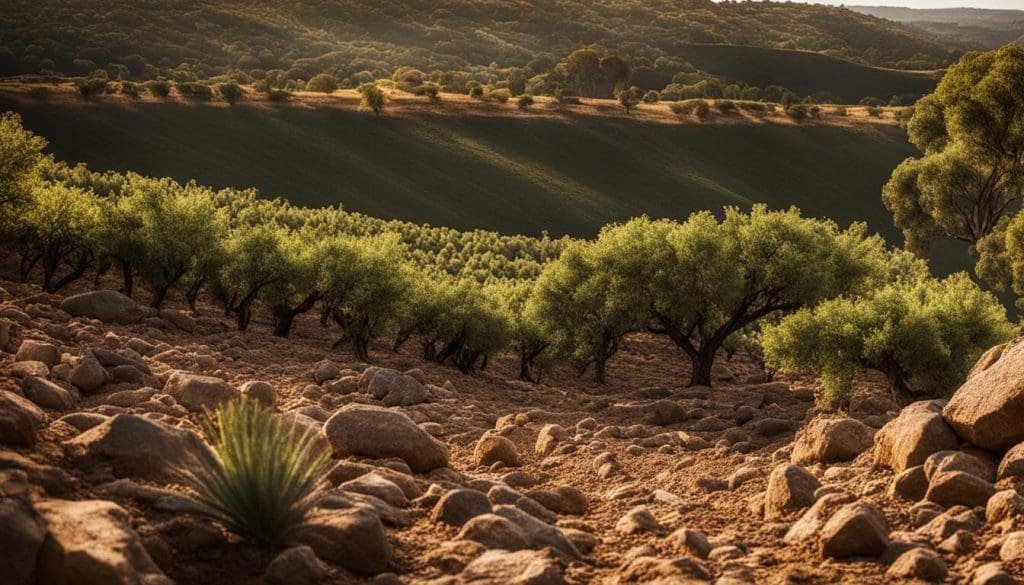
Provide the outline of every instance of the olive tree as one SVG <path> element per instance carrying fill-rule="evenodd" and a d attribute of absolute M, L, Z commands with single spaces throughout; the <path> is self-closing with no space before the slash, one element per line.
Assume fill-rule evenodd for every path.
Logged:
<path fill-rule="evenodd" d="M 21 277 L 26 280 L 37 265 L 41 267 L 43 274 L 42 287 L 45 292 L 56 292 L 83 276 L 96 259 L 98 227 L 102 220 L 102 208 L 96 195 L 92 192 L 58 183 L 39 183 L 35 185 L 15 221 L 17 227 L 17 240 L 21 243 L 23 251 L 20 266 Z"/>
<path fill-rule="evenodd" d="M 217 251 L 226 233 L 226 219 L 222 211 L 215 206 L 212 191 L 192 183 L 181 185 L 170 179 L 152 179 L 136 176 L 129 177 L 110 213 L 103 230 L 106 253 L 121 264 L 126 294 L 132 295 L 134 273 L 147 286 L 152 296 L 151 306 L 160 308 L 172 287 L 178 285 L 189 272 L 201 269 L 206 255 L 218 255 Z"/>
<path fill-rule="evenodd" d="M 782 370 L 821 375 L 824 397 L 830 404 L 840 406 L 848 401 L 854 377 L 860 369 L 876 370 L 885 375 L 895 398 L 922 393 L 941 396 L 954 390 L 983 351 L 1010 338 L 1014 332 L 1006 320 L 1004 308 L 993 295 L 980 289 L 964 272 L 939 280 L 929 277 L 893 282 L 861 294 L 828 300 L 812 308 L 805 308 L 763 329 L 761 338 L 767 363 Z"/>
<path fill-rule="evenodd" d="M 903 231 L 908 247 L 924 253 L 938 237 L 949 237 L 974 245 L 993 230 L 1002 218 L 1017 211 L 1024 196 L 1024 47 L 1008 45 L 999 50 L 985 53 L 968 53 L 949 69 L 934 91 L 917 102 L 908 127 L 910 141 L 922 152 L 922 156 L 908 158 L 897 167 L 883 190 L 883 202 L 893 214 L 896 226 Z"/>
<path fill-rule="evenodd" d="M 244 224 L 234 229 L 224 243 L 226 262 L 220 273 L 221 285 L 228 294 L 227 311 L 235 314 L 238 330 L 246 330 L 251 320 L 253 303 L 264 288 L 277 284 L 289 277 L 287 250 L 288 239 L 292 237 L 286 228 L 270 223 L 255 225 Z"/>
<path fill-rule="evenodd" d="M 299 233 L 284 240 L 282 244 L 282 264 L 279 268 L 281 277 L 266 286 L 260 291 L 259 298 L 269 306 L 274 322 L 273 336 L 288 338 L 295 319 L 298 315 L 311 311 L 321 296 L 318 280 L 321 256 L 326 247 L 317 245 L 311 233 Z"/>
<path fill-rule="evenodd" d="M 404 247 L 396 234 L 369 238 L 333 237 L 323 241 L 315 256 L 318 266 L 317 289 L 321 295 L 326 314 L 342 328 L 344 334 L 335 345 L 349 344 L 356 358 L 369 361 L 369 341 L 384 329 L 393 325 L 400 306 L 408 293 L 409 281 Z"/>
<path fill-rule="evenodd" d="M 554 351 L 571 362 L 582 372 L 592 363 L 595 367 L 595 378 L 598 383 L 605 382 L 607 361 L 619 351 L 624 335 L 642 328 L 648 308 L 634 283 L 626 281 L 610 263 L 620 254 L 627 253 L 627 249 L 614 250 L 614 245 L 600 239 L 596 242 L 574 242 L 564 250 L 558 260 L 547 265 L 541 274 L 526 307 L 527 318 L 539 324 L 541 336 L 549 340 Z"/>
<path fill-rule="evenodd" d="M 728 207 L 721 221 L 709 212 L 696 213 L 683 223 L 665 220 L 635 219 L 623 225 L 607 227 L 601 233 L 595 245 L 607 250 L 596 271 L 608 273 L 607 279 L 620 291 L 614 303 L 627 301 L 645 312 L 648 331 L 666 336 L 686 354 L 691 364 L 690 385 L 710 385 L 713 362 L 728 338 L 764 318 L 789 312 L 834 296 L 867 286 L 884 271 L 884 244 L 878 236 L 866 237 L 864 224 L 855 224 L 843 232 L 831 221 L 802 218 L 798 210 L 771 211 L 759 204 L 749 213 Z"/>
<path fill-rule="evenodd" d="M 505 281 L 490 285 L 490 293 L 498 299 L 507 327 L 509 343 L 518 356 L 520 365 L 519 379 L 536 383 L 539 378 L 537 370 L 537 361 L 550 345 L 542 333 L 541 327 L 525 309 L 533 292 L 535 282 L 527 280 Z"/>

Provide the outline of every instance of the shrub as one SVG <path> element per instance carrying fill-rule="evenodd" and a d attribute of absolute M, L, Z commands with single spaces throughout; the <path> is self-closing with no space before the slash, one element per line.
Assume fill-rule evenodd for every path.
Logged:
<path fill-rule="evenodd" d="M 881 117 L 884 111 L 883 107 L 875 106 L 867 106 L 866 110 L 869 116 L 874 117 Z"/>
<path fill-rule="evenodd" d="M 267 96 L 270 101 L 279 103 L 287 101 L 292 97 L 292 93 L 286 90 L 282 89 L 272 89 L 267 92 Z"/>
<path fill-rule="evenodd" d="M 710 107 L 705 100 L 699 98 L 670 103 L 670 108 L 675 114 L 684 115 L 694 114 L 697 118 L 702 120 L 707 119 L 710 115 Z"/>
<path fill-rule="evenodd" d="M 373 83 L 367 83 L 360 86 L 358 90 L 361 96 L 361 101 L 359 105 L 359 110 L 371 110 L 378 117 L 386 102 L 386 97 L 382 89 L 377 85 Z"/>
<path fill-rule="evenodd" d="M 715 99 L 714 104 L 715 108 L 724 113 L 737 111 L 736 103 L 732 100 L 728 99 Z"/>
<path fill-rule="evenodd" d="M 81 96 L 87 98 L 104 93 L 106 91 L 107 81 L 105 78 L 95 77 L 90 77 L 77 79 L 75 84 L 78 91 Z"/>
<path fill-rule="evenodd" d="M 428 81 L 412 89 L 411 91 L 414 95 L 425 96 L 432 100 L 438 100 L 440 93 L 440 87 L 437 83 Z"/>
<path fill-rule="evenodd" d="M 807 106 L 803 104 L 791 104 L 785 108 L 785 114 L 792 119 L 798 121 L 806 119 L 809 114 L 809 110 Z"/>
<path fill-rule="evenodd" d="M 484 96 L 484 90 L 480 83 L 475 81 L 468 81 L 467 86 L 468 96 L 478 99 L 482 99 Z"/>
<path fill-rule="evenodd" d="M 122 94 L 132 98 L 138 98 L 140 95 L 139 88 L 137 84 L 133 82 L 129 81 L 122 81 L 120 85 L 120 90 Z"/>
<path fill-rule="evenodd" d="M 511 97 L 511 93 L 509 89 L 505 88 L 498 88 L 496 89 L 492 89 L 486 93 L 486 99 L 496 101 L 500 103 L 507 103 Z"/>
<path fill-rule="evenodd" d="M 894 395 L 911 392 L 943 397 L 955 389 L 982 352 L 1012 336 L 1012 329 L 1005 317 L 1005 310 L 994 296 L 981 290 L 964 272 L 939 280 L 928 277 L 892 283 L 860 296 L 839 298 L 827 301 L 812 309 L 804 309 L 765 329 L 762 338 L 767 363 L 782 370 L 811 373 L 822 376 L 824 399 L 832 406 L 842 406 L 848 401 L 854 376 L 860 368 L 878 370 L 886 376 Z"/>
<path fill-rule="evenodd" d="M 311 78 L 307 83 L 305 87 L 305 91 L 326 93 L 329 94 L 338 89 L 338 83 L 336 78 L 333 75 L 322 73 Z"/>
<path fill-rule="evenodd" d="M 646 92 L 643 96 L 642 100 L 644 103 L 651 104 L 658 103 L 660 100 L 660 93 L 654 90 L 651 90 Z"/>
<path fill-rule="evenodd" d="M 846 116 L 848 115 L 848 111 L 846 107 L 844 106 L 839 106 L 835 108 L 834 107 L 833 113 L 834 115 L 841 116 Z"/>
<path fill-rule="evenodd" d="M 639 104 L 642 98 L 641 90 L 635 86 L 627 89 L 623 89 L 617 93 L 617 97 L 619 104 L 625 108 L 627 114 L 630 114 L 631 108 Z"/>
<path fill-rule="evenodd" d="M 171 89 L 171 84 L 168 80 L 151 80 L 145 84 L 146 89 L 155 97 L 165 98 L 169 96 Z"/>
<path fill-rule="evenodd" d="M 175 86 L 180 95 L 194 99 L 203 100 L 210 100 L 213 96 L 213 91 L 210 86 L 202 83 L 194 82 L 178 82 Z"/>
<path fill-rule="evenodd" d="M 886 105 L 883 100 L 873 97 L 866 97 L 861 99 L 858 103 L 859 105 L 868 106 L 874 106 L 878 107 Z"/>
<path fill-rule="evenodd" d="M 522 94 L 517 100 L 517 106 L 521 109 L 526 109 L 534 104 L 534 99 L 532 95 L 528 94 Z"/>
<path fill-rule="evenodd" d="M 237 83 L 231 82 L 227 83 L 222 83 L 217 86 L 217 90 L 224 100 L 231 104 L 234 104 L 245 93 Z"/>
<path fill-rule="evenodd" d="M 765 112 L 768 108 L 767 104 L 762 102 L 754 101 L 740 101 L 736 103 L 737 107 L 741 109 L 746 111 L 757 112 Z"/>
<path fill-rule="evenodd" d="M 272 545 L 280 543 L 304 523 L 316 488 L 327 467 L 330 458 L 320 445 L 317 434 L 279 417 L 253 399 L 245 398 L 227 404 L 208 414 L 205 427 L 213 452 L 211 456 L 199 458 L 197 468 L 186 472 L 196 493 L 192 498 L 196 512 L 214 519 L 236 534 L 261 545 Z"/>

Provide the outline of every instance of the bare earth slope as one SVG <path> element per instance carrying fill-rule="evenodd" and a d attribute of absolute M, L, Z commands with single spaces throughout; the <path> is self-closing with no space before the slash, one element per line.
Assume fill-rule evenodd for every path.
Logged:
<path fill-rule="evenodd" d="M 113 570 L 128 582 L 144 573 L 148 583 L 359 583 L 363 582 L 390 583 L 845 583 L 902 582 L 897 569 L 907 549 L 927 550 L 945 565 L 949 582 L 963 582 L 984 564 L 999 560 L 1021 523 L 985 523 L 983 508 L 917 503 L 891 488 L 895 474 L 871 446 L 871 435 L 900 411 L 875 380 L 862 380 L 846 422 L 854 431 L 836 434 L 804 428 L 813 420 L 832 419 L 814 407 L 815 379 L 785 378 L 768 383 L 758 367 L 741 358 L 720 362 L 715 388 L 684 388 L 683 357 L 658 339 L 637 335 L 609 366 L 610 382 L 601 387 L 564 369 L 549 372 L 539 386 L 515 381 L 516 365 L 510 357 L 495 358 L 484 373 L 468 376 L 420 359 L 411 347 L 394 355 L 380 343 L 371 351 L 375 366 L 406 371 L 424 383 L 425 394 L 388 410 L 406 414 L 450 450 L 449 465 L 413 475 L 403 460 L 344 456 L 331 473 L 331 491 L 316 518 L 381 518 L 390 552 L 372 547 L 363 528 L 352 526 L 313 546 L 321 561 L 273 561 L 280 551 L 249 547 L 210 522 L 181 512 L 178 488 L 158 474 L 175 449 L 131 459 L 135 440 L 104 450 L 94 436 L 131 413 L 176 429 L 193 430 L 200 417 L 167 379 L 176 370 L 217 377 L 236 387 L 257 379 L 273 385 L 277 409 L 315 428 L 352 403 L 380 406 L 366 365 L 330 349 L 332 336 L 311 317 L 299 323 L 292 340 L 273 339 L 265 322 L 239 334 L 209 305 L 195 318 L 173 310 L 147 315 L 140 309 L 127 326 L 68 314 L 62 297 L 42 294 L 32 287 L 4 281 L 0 295 L 1 390 L 38 400 L 67 393 L 70 403 L 47 403 L 34 445 L 7 445 L 0 453 L 0 496 L 47 514 L 41 525 L 66 547 L 73 546 L 75 531 L 58 529 L 87 514 L 63 500 L 110 500 L 124 509 L 119 530 L 142 546 Z M 450 513 L 489 522 L 472 537 L 439 519 L 438 499 L 456 489 L 475 490 L 475 500 L 512 521 L 511 536 L 496 529 L 484 510 L 451 504 Z M 827 535 L 842 505 L 873 505 L 884 517 L 884 545 L 873 548 L 870 522 Z M 95 387 L 78 370 L 92 355 L 104 362 L 103 384 Z M 107 539 L 88 545 L 100 558 L 86 574 L 95 575 L 118 555 L 103 557 Z M 67 568 L 72 561 L 43 546 L 39 562 Z M 1024 576 L 1024 559 L 1003 556 L 1002 570 Z M 825 435 L 836 441 L 824 457 L 809 446 Z M 823 551 L 838 546 L 855 552 L 851 558 L 823 558 Z M 0 508 L 0 512 L 29 524 L 29 512 Z M 1019 477 L 1000 480 L 996 487 L 1019 490 Z M 946 542 L 959 526 L 968 530 L 955 544 Z M 30 557 L 11 564 L 11 571 L 33 565 Z M 0 431 L 9 432 L 8 419 L 0 415 Z M 2 403 L 0 414 L 12 413 L 11 401 Z M 797 432 L 809 440 L 794 447 Z M 321 578 L 302 579 L 315 568 Z M 784 467 L 793 459 L 805 469 Z M 376 559 L 383 568 L 365 570 Z"/>

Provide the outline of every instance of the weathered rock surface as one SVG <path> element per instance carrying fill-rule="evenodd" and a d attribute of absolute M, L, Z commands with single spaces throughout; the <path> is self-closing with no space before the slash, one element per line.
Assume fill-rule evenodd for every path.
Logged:
<path fill-rule="evenodd" d="M 473 518 L 491 512 L 491 504 L 486 495 L 479 491 L 471 489 L 458 489 L 450 491 L 440 498 L 431 513 L 431 521 L 440 522 L 454 526 L 461 526 Z"/>
<path fill-rule="evenodd" d="M 477 465 L 489 466 L 497 462 L 500 462 L 508 466 L 518 466 L 520 462 L 518 450 L 513 442 L 507 438 L 493 433 L 486 433 L 478 441 L 474 451 L 474 460 Z"/>
<path fill-rule="evenodd" d="M 970 377 L 955 393 L 943 410 L 943 415 L 948 423 L 962 439 L 984 449 L 1003 451 L 1024 440 L 1024 425 L 1019 424 L 1024 418 L 1024 343 L 1019 339 L 1004 345 L 999 358 L 992 361 L 990 355 L 986 367 L 980 369 L 976 366 Z"/>
<path fill-rule="evenodd" d="M 561 585 L 565 583 L 563 575 L 564 567 L 562 563 L 556 556 L 540 551 L 512 551 L 492 550 L 485 553 L 471 562 L 459 575 L 458 583 L 477 585 Z"/>
<path fill-rule="evenodd" d="M 26 398 L 43 408 L 54 410 L 67 410 L 74 405 L 75 399 L 70 392 L 53 382 L 40 377 L 31 377 L 22 380 L 21 388 Z"/>
<path fill-rule="evenodd" d="M 373 575 L 387 571 L 390 564 L 391 550 L 381 520 L 373 513 L 364 509 L 318 511 L 313 513 L 306 524 L 296 533 L 295 540 L 310 547 L 318 557 L 361 574 Z"/>
<path fill-rule="evenodd" d="M 873 443 L 874 430 L 858 420 L 850 418 L 817 418 L 805 427 L 798 436 L 794 444 L 791 460 L 796 465 L 809 465 L 815 463 L 832 463 L 852 460 L 861 453 L 870 449 Z"/>
<path fill-rule="evenodd" d="M 504 517 L 489 513 L 474 517 L 466 522 L 459 533 L 458 538 L 471 540 L 479 543 L 488 549 L 502 549 L 511 551 L 520 550 L 529 546 L 521 529 L 515 524 Z"/>
<path fill-rule="evenodd" d="M 22 342 L 15 356 L 15 361 L 37 361 L 42 363 L 49 367 L 52 367 L 60 362 L 61 355 L 59 349 L 52 344 L 35 340 L 28 339 Z"/>
<path fill-rule="evenodd" d="M 375 406 L 359 404 L 348 404 L 336 412 L 324 425 L 323 432 L 337 457 L 355 455 L 378 459 L 396 457 L 405 461 L 413 471 L 424 473 L 448 465 L 449 455 L 447 448 L 419 427 L 404 413 Z"/>
<path fill-rule="evenodd" d="M 36 508 L 46 522 L 48 534 L 39 556 L 39 583 L 90 585 L 130 584 L 143 583 L 150 585 L 169 585 L 172 581 L 165 577 L 144 548 L 139 537 L 131 527 L 131 518 L 125 510 L 114 503 L 100 500 L 69 501 L 49 500 L 37 503 Z"/>
<path fill-rule="evenodd" d="M 214 409 L 226 402 L 240 398 L 240 391 L 220 378 L 199 375 L 181 371 L 177 371 L 170 376 L 164 386 L 164 392 L 172 396 L 179 404 L 192 411 L 201 412 L 205 409 Z"/>
<path fill-rule="evenodd" d="M 74 460 L 108 464 L 116 475 L 143 478 L 158 481 L 175 481 L 181 479 L 180 470 L 195 466 L 195 458 L 209 456 L 208 448 L 199 436 L 188 430 L 176 428 L 149 418 L 130 414 L 117 414 L 104 422 L 82 433 L 65 444 L 68 456 Z"/>
<path fill-rule="evenodd" d="M 815 491 L 821 487 L 820 481 L 802 467 L 784 464 L 775 468 L 770 475 L 765 496 L 765 507 L 764 514 L 766 520 L 778 519 L 788 513 L 799 511 L 812 505 L 815 500 Z"/>
<path fill-rule="evenodd" d="M 31 445 L 36 442 L 39 428 L 45 423 L 47 417 L 44 411 L 29 400 L 17 394 L 4 390 L 0 390 L 0 443 L 10 445 Z"/>
<path fill-rule="evenodd" d="M 37 559 L 47 532 L 44 522 L 32 507 L 27 494 L 28 487 L 25 475 L 17 472 L 3 471 L 0 474 L 0 566 L 2 570 L 0 581 L 14 585 L 34 585 L 37 581 Z"/>
<path fill-rule="evenodd" d="M 842 507 L 830 518 L 821 531 L 820 551 L 824 558 L 874 557 L 883 553 L 889 543 L 889 528 L 884 516 L 875 506 L 865 503 L 851 503 Z"/>
<path fill-rule="evenodd" d="M 116 291 L 108 290 L 102 290 L 82 293 L 67 297 L 59 304 L 62 310 L 73 316 L 81 316 L 96 319 L 106 323 L 132 324 L 139 321 L 148 313 L 130 298 Z"/>
<path fill-rule="evenodd" d="M 914 402 L 902 410 L 898 417 L 890 421 L 877 432 L 874 438 L 874 457 L 876 464 L 889 467 L 898 473 L 910 467 L 924 464 L 928 456 L 939 451 L 954 450 L 960 445 L 956 434 L 943 418 L 942 413 L 943 400 Z"/>

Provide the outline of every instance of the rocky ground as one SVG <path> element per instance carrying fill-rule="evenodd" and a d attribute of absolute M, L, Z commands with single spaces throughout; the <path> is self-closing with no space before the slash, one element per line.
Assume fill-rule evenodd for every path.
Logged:
<path fill-rule="evenodd" d="M 30 286 L 0 281 L 0 564 L 4 583 L 147 584 L 463 583 L 486 584 L 631 583 L 871 583 L 888 582 L 1015 583 L 1024 573 L 1024 344 L 990 350 L 951 401 L 923 401 L 899 408 L 877 380 L 864 379 L 846 414 L 815 407 L 815 379 L 769 378 L 756 366 L 738 357 L 716 366 L 714 388 L 687 388 L 683 357 L 656 337 L 636 336 L 609 366 L 610 381 L 600 386 L 565 369 L 548 372 L 539 386 L 518 382 L 513 358 L 495 358 L 484 373 L 469 375 L 419 359 L 412 344 L 397 355 L 377 345 L 371 367 L 331 348 L 334 333 L 307 317 L 289 340 L 274 339 L 263 321 L 240 334 L 210 305 L 197 318 L 175 309 L 154 312 L 110 291 L 49 296 Z M 202 447 L 201 410 L 243 394 L 271 403 L 284 415 L 318 430 L 336 458 L 307 527 L 293 538 L 295 545 L 268 551 L 243 543 L 216 524 L 191 514 L 174 470 Z"/>

